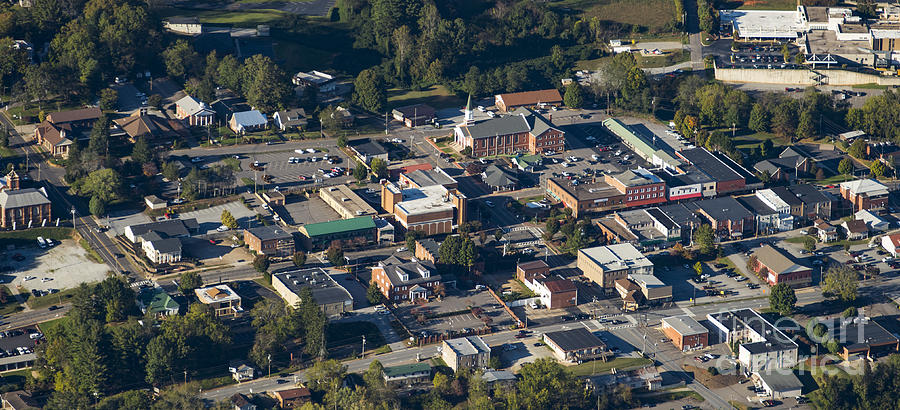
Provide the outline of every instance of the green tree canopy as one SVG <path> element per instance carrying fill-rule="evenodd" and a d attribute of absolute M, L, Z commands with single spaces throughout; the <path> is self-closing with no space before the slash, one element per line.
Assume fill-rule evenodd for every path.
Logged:
<path fill-rule="evenodd" d="M 824 284 L 822 288 L 824 293 L 833 295 L 845 302 L 853 302 L 857 297 L 858 280 L 856 271 L 845 265 L 837 265 L 829 268 L 825 274 L 824 280 Z"/>
<path fill-rule="evenodd" d="M 848 149 L 848 154 L 855 158 L 860 159 L 864 159 L 866 156 L 866 144 L 863 138 L 857 138 L 850 146 Z"/>
<path fill-rule="evenodd" d="M 179 279 L 179 288 L 183 293 L 188 294 L 194 290 L 203 286 L 203 282 L 201 277 L 197 272 L 190 271 L 182 273 Z"/>
<path fill-rule="evenodd" d="M 567 107 L 577 109 L 582 107 L 584 103 L 584 94 L 582 89 L 580 85 L 577 81 L 573 81 L 566 86 L 564 97 L 564 102 Z"/>
<path fill-rule="evenodd" d="M 377 113 L 381 113 L 386 103 L 386 88 L 382 76 L 373 69 L 367 69 L 361 71 L 354 82 L 354 92 L 353 97 L 355 102 L 365 109 Z"/>
<path fill-rule="evenodd" d="M 711 255 L 715 248 L 715 234 L 710 224 L 703 224 L 694 231 L 693 240 L 694 244 L 699 247 L 700 254 Z"/>
<path fill-rule="evenodd" d="M 849 175 L 853 170 L 854 169 L 852 160 L 849 158 L 845 158 L 840 161 L 840 162 L 838 166 L 838 172 L 844 175 Z"/>
<path fill-rule="evenodd" d="M 788 285 L 784 283 L 779 283 L 771 288 L 769 299 L 770 306 L 780 313 L 784 315 L 788 314 L 792 311 L 797 300 L 794 290 Z"/>

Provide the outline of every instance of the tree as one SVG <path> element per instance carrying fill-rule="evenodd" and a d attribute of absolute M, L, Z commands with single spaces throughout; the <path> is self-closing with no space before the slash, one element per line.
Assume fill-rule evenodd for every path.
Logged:
<path fill-rule="evenodd" d="M 342 135 L 337 137 L 337 143 L 338 147 L 342 148 L 346 148 L 347 146 L 348 140 L 346 136 L 347 135 Z"/>
<path fill-rule="evenodd" d="M 361 181 L 367 178 L 368 174 L 368 170 L 364 164 L 358 161 L 357 160 L 353 173 L 354 177 L 357 181 Z"/>
<path fill-rule="evenodd" d="M 797 300 L 794 290 L 787 283 L 779 283 L 772 287 L 769 296 L 769 302 L 771 307 L 783 315 L 789 314 L 792 311 Z"/>
<path fill-rule="evenodd" d="M 567 107 L 575 109 L 578 109 L 582 107 L 584 103 L 584 94 L 582 89 L 580 85 L 577 81 L 573 81 L 567 85 L 564 96 L 564 102 Z"/>
<path fill-rule="evenodd" d="M 353 98 L 355 102 L 365 109 L 377 113 L 381 112 L 386 102 L 386 92 L 383 77 L 372 68 L 361 71 L 354 82 L 354 91 Z"/>
<path fill-rule="evenodd" d="M 529 404 L 526 408 L 538 409 L 557 408 L 580 408 L 583 396 L 580 391 L 580 386 L 576 378 L 560 364 L 551 358 L 540 358 L 534 362 L 523 365 L 519 373 L 519 379 L 516 386 L 523 402 Z"/>
<path fill-rule="evenodd" d="M 121 178 L 115 170 L 106 168 L 91 172 L 85 177 L 77 181 L 72 187 L 81 194 L 99 198 L 99 200 L 105 203 L 118 199 L 121 183 Z"/>
<path fill-rule="evenodd" d="M 870 167 L 870 171 L 874 177 L 879 178 L 885 175 L 887 168 L 884 163 L 879 159 L 875 159 L 872 163 Z"/>
<path fill-rule="evenodd" d="M 817 242 L 815 238 L 807 235 L 808 236 L 804 236 L 803 241 L 803 245 L 805 250 L 809 252 L 811 252 L 815 251 Z"/>
<path fill-rule="evenodd" d="M 150 94 L 152 95 L 148 96 L 147 103 L 148 106 L 153 108 L 160 109 L 162 108 L 162 102 L 163 100 L 160 94 Z"/>
<path fill-rule="evenodd" d="M 107 88 L 100 91 L 99 106 L 102 110 L 107 111 L 112 111 L 116 109 L 118 105 L 118 93 L 115 89 Z"/>
<path fill-rule="evenodd" d="M 131 158 L 135 161 L 141 164 L 152 161 L 152 153 L 146 140 L 144 137 L 139 137 L 135 143 L 132 151 Z"/>
<path fill-rule="evenodd" d="M 180 277 L 179 282 L 179 288 L 183 293 L 188 294 L 194 290 L 203 286 L 203 282 L 202 279 L 198 273 L 190 271 L 182 273 Z"/>
<path fill-rule="evenodd" d="M 859 315 L 858 314 L 858 312 L 857 308 L 851 306 L 846 309 L 842 312 L 842 318 L 848 318 Z"/>
<path fill-rule="evenodd" d="M 163 177 L 170 181 L 177 181 L 179 178 L 179 170 L 178 165 L 173 161 L 163 163 L 162 170 L 161 170 Z"/>
<path fill-rule="evenodd" d="M 306 264 L 307 257 L 306 253 L 301 251 L 299 252 L 295 252 L 292 257 L 292 261 L 295 266 L 297 267 L 301 267 Z"/>
<path fill-rule="evenodd" d="M 707 224 L 703 224 L 694 231 L 693 241 L 699 248 L 700 253 L 704 255 L 711 255 L 715 248 L 715 234 L 711 226 Z"/>
<path fill-rule="evenodd" d="M 808 109 L 804 110 L 799 119 L 797 130 L 798 137 L 802 139 L 814 137 L 817 133 L 812 111 Z"/>
<path fill-rule="evenodd" d="M 91 131 L 88 148 L 89 150 L 99 156 L 105 156 L 108 148 L 109 128 L 110 123 L 109 119 L 106 115 L 102 115 L 95 123 Z"/>
<path fill-rule="evenodd" d="M 703 269 L 703 267 L 702 262 L 698 261 L 693 265 L 693 268 L 695 272 L 698 277 L 702 275 Z"/>
<path fill-rule="evenodd" d="M 269 57 L 257 54 L 245 61 L 242 70 L 242 90 L 250 105 L 264 112 L 271 112 L 284 107 L 289 95 L 289 91 L 285 84 L 289 83 L 286 75 Z"/>
<path fill-rule="evenodd" d="M 163 51 L 163 58 L 166 68 L 166 72 L 171 76 L 183 81 L 191 74 L 195 72 L 200 63 L 200 56 L 196 53 L 191 45 L 188 41 L 181 39 L 177 39 L 170 47 Z"/>
<path fill-rule="evenodd" d="M 494 237 L 496 241 L 500 241 L 503 238 L 504 234 L 503 230 L 498 228 L 494 233 Z"/>
<path fill-rule="evenodd" d="M 335 266 L 343 266 L 346 262 L 344 256 L 343 249 L 339 246 L 334 244 L 330 246 L 326 252 L 326 257 L 330 263 Z"/>
<path fill-rule="evenodd" d="M 370 164 L 371 169 L 373 175 L 380 179 L 387 178 L 388 175 L 387 164 L 385 161 L 380 158 L 373 158 Z"/>
<path fill-rule="evenodd" d="M 230 229 L 235 229 L 238 227 L 238 223 L 231 213 L 227 210 L 223 210 L 220 217 L 222 224 L 226 226 Z"/>
<path fill-rule="evenodd" d="M 866 155 L 866 145 L 865 141 L 861 138 L 857 138 L 850 146 L 848 149 L 848 154 L 855 158 L 860 159 L 864 159 Z"/>
<path fill-rule="evenodd" d="M 856 271 L 845 265 L 840 265 L 829 268 L 825 275 L 823 289 L 824 293 L 836 296 L 841 300 L 845 302 L 851 302 L 855 300 L 857 296 L 857 292 L 858 280 Z"/>
<path fill-rule="evenodd" d="M 370 304 L 376 305 L 382 303 L 384 300 L 384 296 L 374 281 L 371 281 L 367 290 L 366 297 Z"/>
<path fill-rule="evenodd" d="M 105 202 L 97 196 L 95 195 L 90 198 L 89 206 L 91 214 L 97 217 L 100 217 L 105 214 Z"/>
<path fill-rule="evenodd" d="M 267 272 L 269 268 L 270 263 L 266 255 L 257 255 L 252 262 L 253 266 L 258 272 L 263 273 Z"/>
<path fill-rule="evenodd" d="M 845 158 L 840 161 L 838 168 L 838 171 L 840 174 L 847 175 L 851 174 L 853 170 L 854 169 L 852 160 L 849 158 Z"/>

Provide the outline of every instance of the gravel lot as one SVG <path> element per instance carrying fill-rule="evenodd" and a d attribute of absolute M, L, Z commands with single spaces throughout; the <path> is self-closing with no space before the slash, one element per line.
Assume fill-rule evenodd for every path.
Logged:
<path fill-rule="evenodd" d="M 3 275 L 4 283 L 13 290 L 17 287 L 22 287 L 28 290 L 34 289 L 47 290 L 52 288 L 61 290 L 78 286 L 80 283 L 100 281 L 106 277 L 109 267 L 105 264 L 93 262 L 82 247 L 72 240 L 65 240 L 50 249 L 29 248 L 17 250 L 9 254 L 20 254 L 26 258 L 20 263 L 11 258 L 3 263 L 13 266 L 14 271 Z M 35 277 L 26 282 L 25 277 Z"/>

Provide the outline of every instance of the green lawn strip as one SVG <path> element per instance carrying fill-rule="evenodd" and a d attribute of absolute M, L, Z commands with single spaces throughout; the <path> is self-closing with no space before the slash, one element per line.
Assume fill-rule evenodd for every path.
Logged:
<path fill-rule="evenodd" d="M 736 148 L 748 149 L 752 147 L 758 147 L 762 144 L 764 140 L 771 140 L 774 147 L 780 147 L 785 145 L 783 139 L 771 133 L 763 132 L 759 132 L 755 133 L 742 135 L 737 135 L 734 139 L 734 143 Z M 722 132 L 727 131 L 723 127 Z M 729 133 L 730 129 L 726 129 Z"/>
<path fill-rule="evenodd" d="M 797 2 L 790 0 L 751 0 L 747 1 L 727 2 L 727 6 L 723 5 L 723 9 L 727 7 L 728 8 L 743 10 L 771 10 L 792 11 L 797 9 Z"/>
<path fill-rule="evenodd" d="M 392 352 L 391 346 L 386 344 L 382 346 L 376 349 L 375 349 L 373 353 L 377 355 L 382 354 L 384 354 Z"/>
<path fill-rule="evenodd" d="M 882 85 L 874 83 L 867 83 L 865 84 L 861 84 L 853 85 L 853 88 L 860 89 L 868 89 L 883 90 L 887 89 L 892 88 L 892 86 L 886 85 Z"/>
<path fill-rule="evenodd" d="M 539 202 L 544 199 L 544 195 L 538 195 L 536 196 L 535 196 L 524 198 L 519 199 L 518 202 L 525 206 L 529 203 L 532 202 Z"/>
<path fill-rule="evenodd" d="M 63 325 L 68 318 L 64 316 L 59 318 L 58 318 L 41 323 L 36 326 L 40 329 L 42 333 L 46 334 L 59 327 Z"/>
<path fill-rule="evenodd" d="M 237 172 L 241 171 L 241 164 L 239 159 L 236 159 L 232 157 L 229 157 L 222 160 L 223 163 L 231 168 L 236 172 Z"/>
<path fill-rule="evenodd" d="M 648 38 L 658 37 L 664 34 L 659 31 L 664 31 L 666 26 L 675 18 L 675 3 L 669 0 L 563 0 L 550 3 L 552 8 L 563 9 L 568 14 L 573 10 L 580 11 L 582 16 L 587 18 L 596 17 L 603 19 L 636 26 L 643 28 L 642 32 L 646 32 Z"/>
<path fill-rule="evenodd" d="M 8 158 L 15 157 L 19 155 L 17 151 L 11 148 L 7 147 L 0 147 L 0 158 Z"/>
<path fill-rule="evenodd" d="M 277 22 L 286 18 L 288 14 L 280 11 L 267 9 L 259 10 L 243 10 L 237 11 L 215 10 L 196 10 L 173 8 L 161 11 L 164 17 L 176 16 L 193 17 L 197 17 L 201 23 L 210 24 L 219 24 L 246 27 L 254 27 L 259 24 L 271 24 Z"/>
<path fill-rule="evenodd" d="M 39 309 L 54 305 L 60 305 L 68 302 L 68 300 L 72 298 L 78 288 L 71 288 L 63 290 L 59 292 L 39 297 L 30 296 L 27 301 L 28 306 L 33 309 Z"/>
<path fill-rule="evenodd" d="M 578 377 L 584 377 L 608 373 L 613 368 L 620 370 L 624 370 L 632 368 L 642 367 L 648 365 L 653 364 L 652 360 L 644 358 L 624 357 L 626 358 L 618 358 L 605 362 L 601 360 L 596 360 L 569 367 L 568 370 Z"/>
<path fill-rule="evenodd" d="M 665 67 L 685 62 L 690 60 L 690 52 L 686 50 L 682 50 L 680 51 L 672 51 L 662 55 L 653 55 L 645 56 L 638 53 L 636 54 L 638 65 L 642 68 L 654 68 Z"/>
<path fill-rule="evenodd" d="M 691 398 L 701 402 L 706 400 L 698 393 L 689 389 L 683 390 L 667 391 L 659 393 L 640 394 L 635 396 L 640 400 L 641 404 L 647 406 L 647 405 L 658 404 L 679 400 L 687 398 Z"/>
<path fill-rule="evenodd" d="M 405 90 L 397 88 L 388 89 L 388 108 L 392 108 L 423 103 L 438 109 L 443 108 L 461 107 L 465 105 L 465 101 L 453 93 L 443 85 L 435 85 L 423 90 Z"/>
<path fill-rule="evenodd" d="M 72 228 L 58 227 L 41 227 L 23 230 L 0 232 L 0 247 L 5 247 L 8 245 L 37 245 L 36 241 L 37 237 L 42 237 L 46 239 L 53 239 L 59 241 L 72 238 Z"/>
<path fill-rule="evenodd" d="M 85 239 L 80 239 L 78 242 L 85 250 L 87 254 L 88 258 L 97 263 L 104 263 L 102 257 L 90 246 L 89 242 Z"/>
<path fill-rule="evenodd" d="M 275 291 L 274 287 L 267 281 L 265 277 L 260 277 L 262 278 L 257 278 L 252 280 L 261 286 L 262 286 L 270 290 Z"/>
<path fill-rule="evenodd" d="M 0 315 L 6 316 L 20 311 L 24 309 L 18 299 L 11 293 L 13 292 L 10 288 L 4 287 L 0 287 L 0 292 L 4 292 L 6 302 L 1 304 L 0 305 Z M 24 293 L 20 295 L 22 300 L 27 300 L 30 294 Z"/>

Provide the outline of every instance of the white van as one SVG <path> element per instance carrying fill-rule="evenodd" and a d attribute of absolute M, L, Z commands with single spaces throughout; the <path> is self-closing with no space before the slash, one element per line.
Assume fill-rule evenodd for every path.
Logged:
<path fill-rule="evenodd" d="M 47 247 L 47 243 L 44 238 L 39 236 L 38 238 L 37 236 L 37 241 L 39 245 L 40 248 L 43 249 Z"/>

